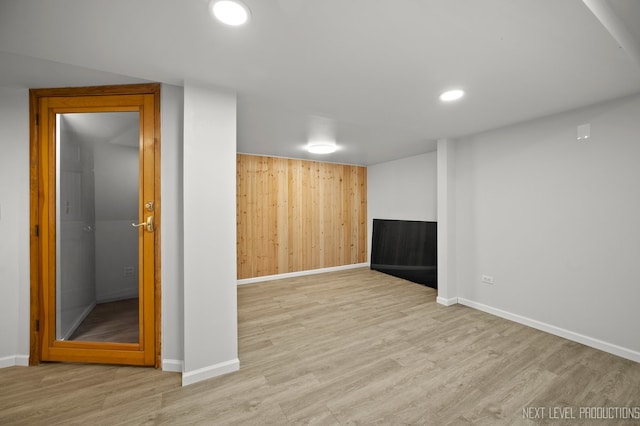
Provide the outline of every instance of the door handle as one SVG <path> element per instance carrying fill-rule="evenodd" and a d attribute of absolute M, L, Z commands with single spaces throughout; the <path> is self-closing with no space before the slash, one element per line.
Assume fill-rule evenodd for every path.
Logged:
<path fill-rule="evenodd" d="M 150 232 L 154 232 L 154 216 L 148 216 L 145 222 L 140 223 L 138 224 L 132 223 L 133 228 L 134 227 L 140 227 L 145 226 L 147 231 Z"/>

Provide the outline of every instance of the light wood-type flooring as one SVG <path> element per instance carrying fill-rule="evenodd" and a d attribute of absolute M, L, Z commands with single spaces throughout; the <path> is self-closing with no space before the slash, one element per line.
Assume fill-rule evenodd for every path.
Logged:
<path fill-rule="evenodd" d="M 67 424 L 90 425 L 132 424 L 273 425 L 322 424 L 437 425 L 588 424 L 636 424 L 640 421 L 587 421 L 579 419 L 563 421 L 548 419 L 554 407 L 571 407 L 576 417 L 581 406 L 622 407 L 640 406 L 640 364 L 462 306 L 443 307 L 435 303 L 435 290 L 373 271 L 361 269 L 242 286 L 238 288 L 240 371 L 181 388 L 179 374 L 143 368 L 69 364 L 46 364 L 36 367 L 13 367 L 0 370 L 0 424 L 49 425 Z M 544 419 L 525 419 L 523 409 L 544 409 Z"/>
<path fill-rule="evenodd" d="M 139 298 L 129 299 L 105 303 L 97 304 L 68 340 L 81 341 L 108 342 L 131 343 L 138 343 L 139 327 L 139 317 L 138 312 Z"/>

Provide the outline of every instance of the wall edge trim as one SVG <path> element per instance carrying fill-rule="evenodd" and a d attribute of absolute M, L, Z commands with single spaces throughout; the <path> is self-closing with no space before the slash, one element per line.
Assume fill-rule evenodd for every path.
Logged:
<path fill-rule="evenodd" d="M 506 311 L 464 298 L 459 297 L 458 302 L 463 305 L 527 326 L 585 345 L 626 359 L 640 363 L 640 352 L 578 333 L 546 323 L 523 316 Z"/>
<path fill-rule="evenodd" d="M 182 360 L 168 359 L 163 359 L 162 362 L 162 371 L 173 372 L 177 372 L 182 373 L 184 369 L 184 361 Z"/>
<path fill-rule="evenodd" d="M 18 366 L 29 366 L 29 355 L 12 355 L 0 358 L 0 369 L 9 367 Z"/>
<path fill-rule="evenodd" d="M 456 297 L 450 298 L 446 298 L 438 296 L 436 299 L 436 302 L 441 305 L 448 306 L 454 305 L 459 303 L 459 299 Z"/>
<path fill-rule="evenodd" d="M 226 361 L 191 371 L 182 373 L 182 387 L 212 378 L 225 374 L 238 371 L 240 366 L 239 359 L 236 358 L 231 360 Z"/>

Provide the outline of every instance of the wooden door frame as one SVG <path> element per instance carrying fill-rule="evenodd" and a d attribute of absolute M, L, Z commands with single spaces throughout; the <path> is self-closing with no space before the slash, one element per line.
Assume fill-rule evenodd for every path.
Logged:
<path fill-rule="evenodd" d="M 154 214 L 156 227 L 154 234 L 155 243 L 154 268 L 154 337 L 155 345 L 154 362 L 156 369 L 161 366 L 161 246 L 160 226 L 161 222 L 160 153 L 160 84 L 156 83 L 145 84 L 35 89 L 30 89 L 29 123 L 30 129 L 30 313 L 30 348 L 29 365 L 38 365 L 41 361 L 41 346 L 42 338 L 40 330 L 40 323 L 43 316 L 43 287 L 40 255 L 41 251 L 39 235 L 40 219 L 45 207 L 40 205 L 40 180 L 38 119 L 40 99 L 46 97 L 70 97 L 130 95 L 151 94 L 154 98 L 154 165 L 155 173 L 154 182 L 155 210 Z"/>

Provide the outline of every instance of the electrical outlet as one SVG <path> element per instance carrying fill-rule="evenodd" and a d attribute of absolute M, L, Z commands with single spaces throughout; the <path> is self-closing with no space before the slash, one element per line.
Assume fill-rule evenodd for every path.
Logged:
<path fill-rule="evenodd" d="M 128 277 L 133 276 L 135 273 L 135 268 L 132 266 L 128 266 L 123 268 L 123 276 Z"/>
<path fill-rule="evenodd" d="M 481 278 L 481 282 L 488 284 L 493 284 L 493 277 L 491 276 L 486 275 L 482 275 Z"/>

